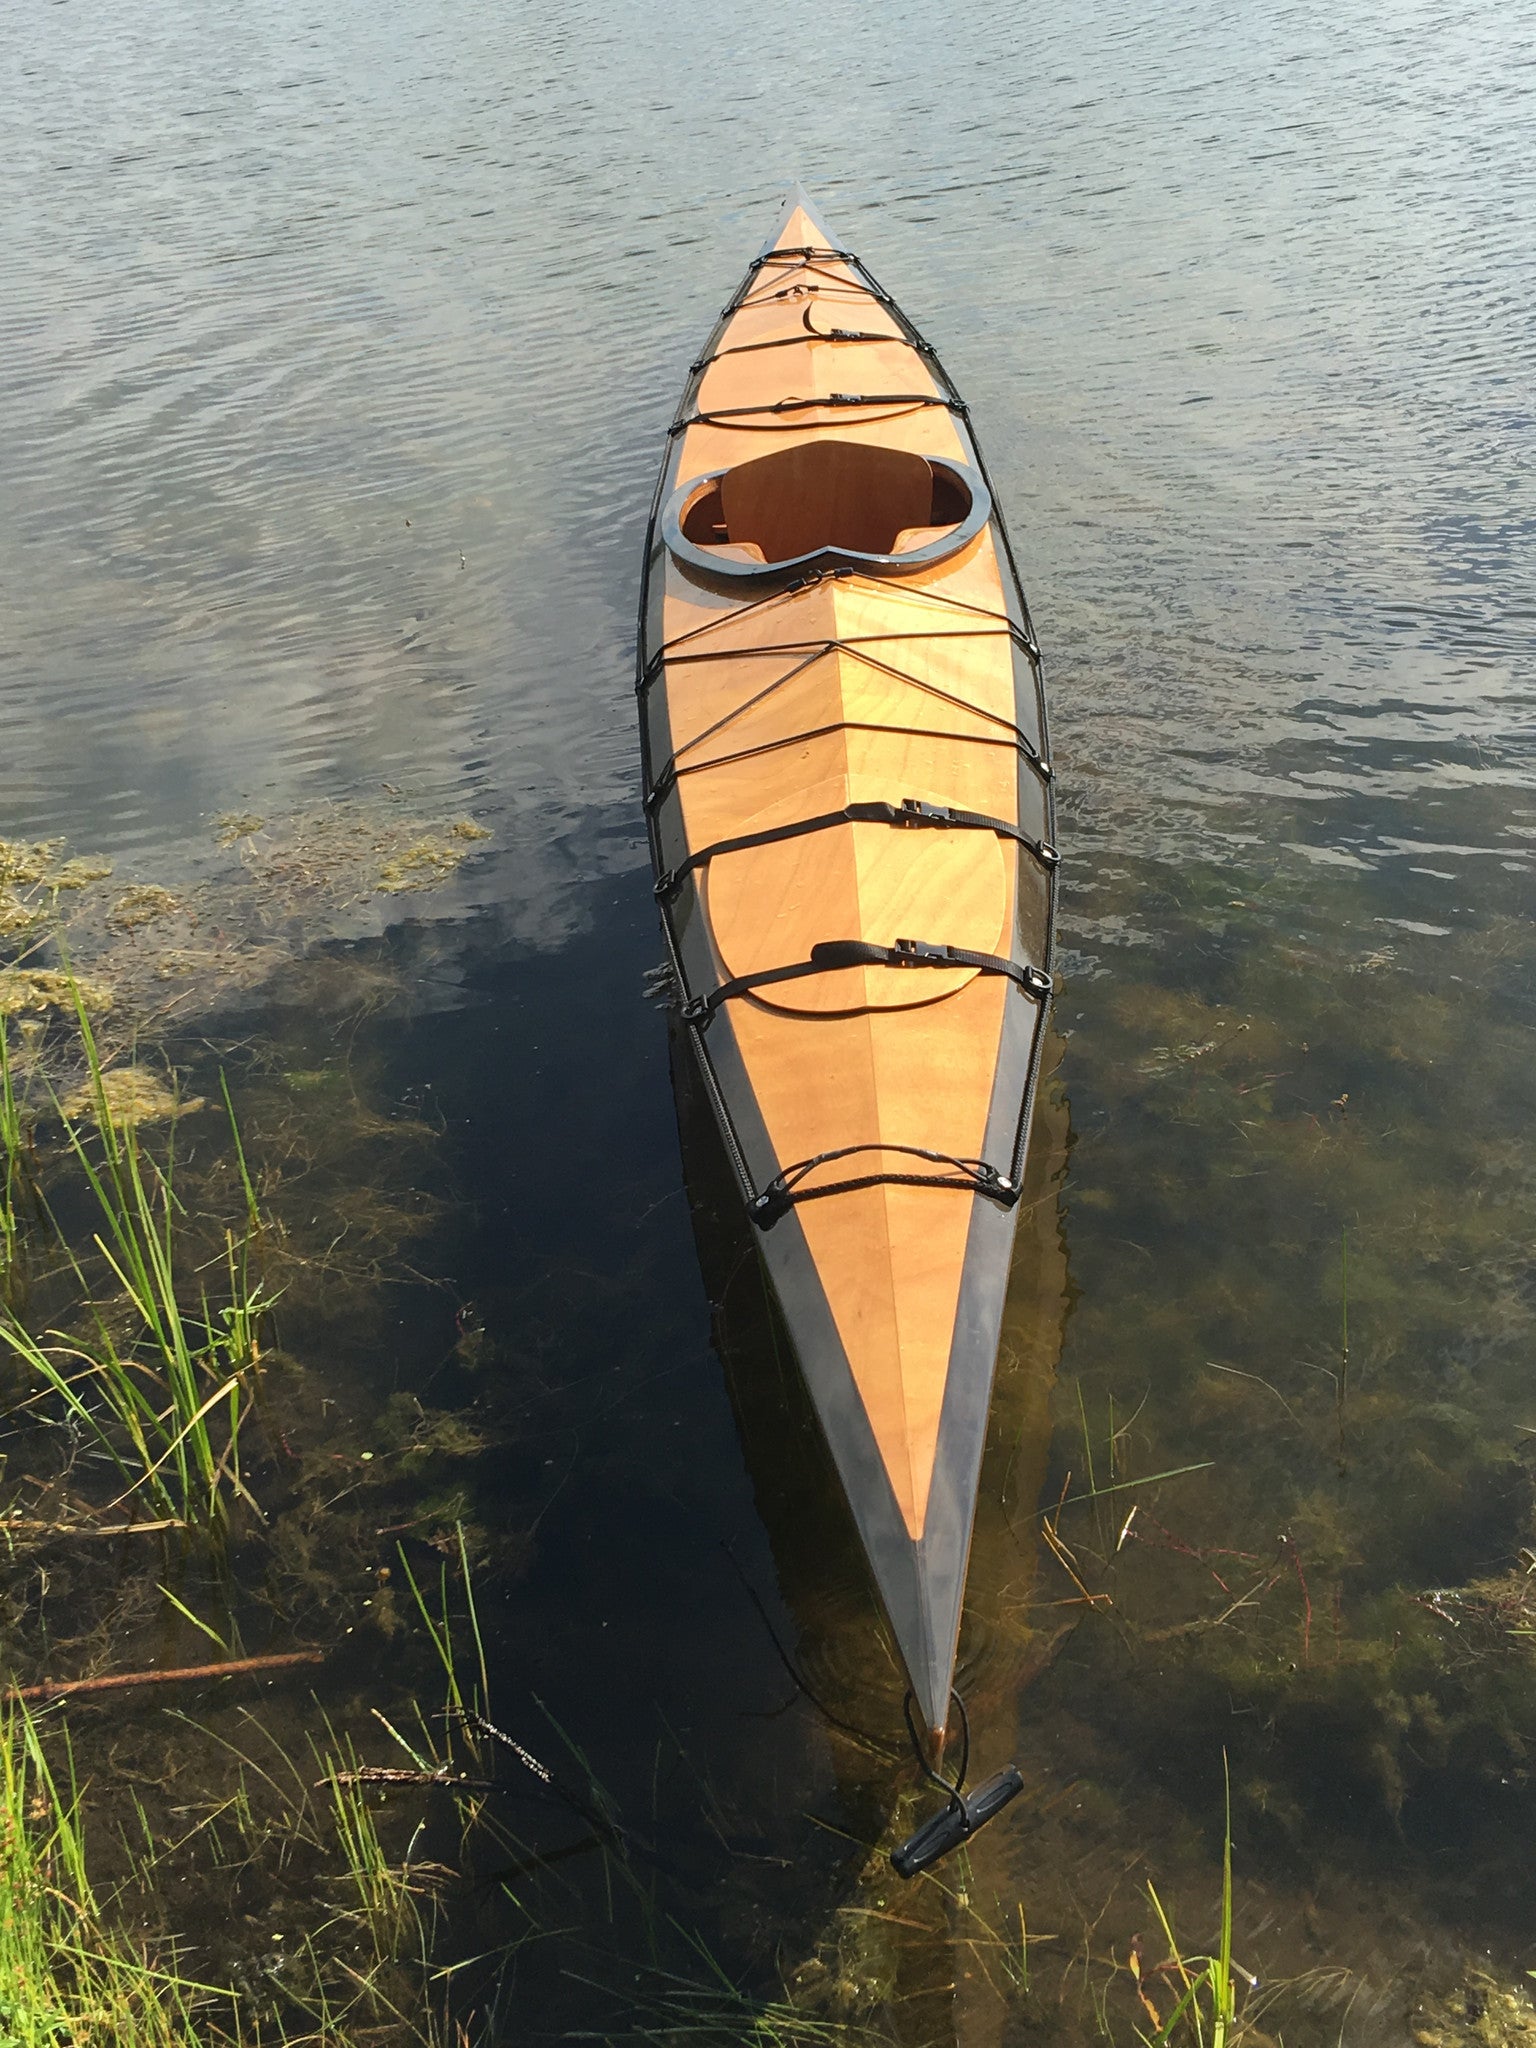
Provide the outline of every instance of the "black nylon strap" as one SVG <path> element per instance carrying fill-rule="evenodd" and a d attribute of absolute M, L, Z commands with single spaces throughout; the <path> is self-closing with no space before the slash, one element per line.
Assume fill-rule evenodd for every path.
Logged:
<path fill-rule="evenodd" d="M 929 804 L 909 796 L 897 804 L 881 801 L 855 802 L 838 810 L 757 832 L 720 840 L 695 852 L 659 877 L 654 892 L 659 901 L 669 899 L 687 875 L 720 856 L 813 834 L 846 823 L 877 823 L 906 828 L 949 827 L 988 830 L 1027 849 L 1048 872 L 1058 866 L 1060 857 L 1053 845 L 1032 838 L 1013 823 L 982 814 Z"/>
<path fill-rule="evenodd" d="M 812 947 L 810 959 L 731 978 L 704 996 L 691 998 L 682 1009 L 684 1022 L 703 1028 L 724 1002 L 756 989 L 858 965 L 884 965 L 900 968 L 972 968 L 980 972 L 1006 976 L 1026 994 L 1042 1004 L 1053 990 L 1052 978 L 1037 967 L 1004 957 L 913 939 L 898 939 L 891 948 L 860 940 L 822 941 Z"/>
<path fill-rule="evenodd" d="M 805 336 L 835 343 L 890 343 L 911 348 L 920 354 L 930 356 L 935 354 L 930 345 L 920 339 L 914 340 L 904 334 L 841 328 L 817 330 L 811 322 L 812 306 L 806 305 L 802 315 L 802 326 Z M 761 341 L 737 344 L 714 352 L 695 361 L 690 366 L 690 374 L 697 376 L 717 361 L 742 353 L 759 352 L 791 346 L 804 347 L 803 334 L 792 334 Z"/>
<path fill-rule="evenodd" d="M 752 417 L 768 417 L 809 410 L 883 407 L 887 406 L 940 407 L 965 417 L 968 408 L 960 401 L 942 394 L 897 393 L 889 394 L 832 393 L 821 397 L 785 398 L 770 404 L 703 410 L 673 422 L 667 432 L 674 437 L 699 424 L 713 424 Z"/>

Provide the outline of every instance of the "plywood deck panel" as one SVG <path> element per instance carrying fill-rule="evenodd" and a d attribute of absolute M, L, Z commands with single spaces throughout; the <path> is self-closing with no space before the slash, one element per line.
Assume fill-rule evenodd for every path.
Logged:
<path fill-rule="evenodd" d="M 826 941 L 944 945 L 1046 968 L 1053 880 L 1044 861 L 991 828 L 899 825 L 836 818 L 848 806 L 917 801 L 1049 834 L 1043 716 L 1029 620 L 995 515 L 963 549 L 924 567 L 731 579 L 674 556 L 651 531 L 640 658 L 652 847 L 663 875 L 722 842 L 830 816 L 817 830 L 716 853 L 675 880 L 663 901 L 676 964 L 691 1000 L 736 978 L 801 963 Z M 747 1199 L 791 1186 L 761 1244 L 925 1716 L 936 1729 L 947 1714 L 964 1571 L 1013 1222 L 1007 1202 L 977 1188 L 975 1166 L 1017 1179 L 1044 1027 L 1044 1000 L 973 964 L 913 967 L 837 963 L 734 996 L 694 1023 L 695 1043 Z M 916 489 L 913 456 L 980 467 L 967 419 L 932 357 L 807 207 L 796 207 L 717 329 L 680 410 L 658 496 L 771 453 L 815 451 L 723 484 L 731 557 L 745 527 L 780 560 L 802 530 L 855 549 L 900 526 L 902 552 L 941 533 Z M 889 517 L 858 502 L 859 479 L 878 469 Z M 794 493 L 818 480 L 825 500 L 800 507 Z M 861 445 L 893 452 L 883 466 L 858 459 Z M 879 402 L 832 405 L 835 393 Z"/>

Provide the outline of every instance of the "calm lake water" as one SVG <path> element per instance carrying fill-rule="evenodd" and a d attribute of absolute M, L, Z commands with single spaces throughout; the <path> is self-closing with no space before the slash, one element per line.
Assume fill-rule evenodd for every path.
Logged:
<path fill-rule="evenodd" d="M 1214 1941 L 1229 1757 L 1238 1954 L 1262 2032 L 1297 2044 L 1524 2039 L 1532 1920 L 1536 1439 L 1536 1060 L 1535 13 L 1477 4 L 956 10 L 808 4 L 277 4 L 13 7 L 2 25 L 8 144 L 0 185 L 0 835 L 52 839 L 205 907 L 197 926 L 261 958 L 159 1025 L 203 1093 L 225 1063 L 258 1152 L 313 1139 L 296 1204 L 365 1254 L 278 1314 L 318 1456 L 397 1469 L 393 1493 L 288 1520 L 237 1556 L 232 1601 L 280 1612 L 278 1641 L 337 1642 L 317 1695 L 378 1762 L 369 1713 L 401 1685 L 408 1626 L 378 1591 L 399 1540 L 468 1522 L 499 1724 L 587 1769 L 634 1835 L 626 1889 L 604 1851 L 473 1889 L 453 1929 L 462 1952 L 503 1956 L 489 2038 L 753 2037 L 762 2000 L 794 2003 L 778 2039 L 1131 2041 L 1150 2022 L 1126 1958 L 1164 1956 L 1150 1882 L 1191 1954 Z M 1028 1796 L 945 1881 L 901 1891 L 872 1851 L 922 1807 L 898 1743 L 900 1685 L 687 1085 L 675 1107 L 642 825 L 630 663 L 644 513 L 683 372 L 796 176 L 944 354 L 983 436 L 1045 649 L 1066 852 L 1058 1073 L 1038 1127 L 962 1648 L 980 1771 L 1018 1759 Z M 387 856 L 465 817 L 493 834 L 423 894 L 335 886 L 338 819 Z M 227 892 L 280 857 L 289 893 L 235 923 Z M 572 1816 L 525 1801 L 529 1857 L 570 1845 Z M 157 1755 L 163 1705 L 144 1695 L 124 1740 Z M 303 1898 L 245 1904 L 255 1947 Z M 294 1685 L 275 1708 L 292 1736 L 321 1711 Z"/>

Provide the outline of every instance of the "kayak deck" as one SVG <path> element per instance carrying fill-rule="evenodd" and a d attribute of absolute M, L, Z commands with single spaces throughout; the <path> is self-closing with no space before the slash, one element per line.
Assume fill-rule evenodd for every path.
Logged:
<path fill-rule="evenodd" d="M 1035 638 L 963 406 L 926 345 L 798 193 L 694 366 L 670 440 L 648 538 L 639 656 L 646 799 L 664 923 L 705 1083 L 927 1727 L 941 1731 L 948 1714 L 965 1570 L 1032 1098 L 1043 1041 L 1055 889 L 1051 780 Z"/>

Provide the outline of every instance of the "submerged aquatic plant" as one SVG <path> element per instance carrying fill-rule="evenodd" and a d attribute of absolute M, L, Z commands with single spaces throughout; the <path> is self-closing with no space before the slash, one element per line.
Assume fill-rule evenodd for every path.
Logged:
<path fill-rule="evenodd" d="M 98 981 L 80 979 L 66 971 L 22 966 L 0 967 L 0 1015 L 25 1014 L 39 1016 L 69 1012 L 79 1002 L 98 1013 L 111 1008 L 112 990 Z"/>
<path fill-rule="evenodd" d="M 0 838 L 0 883 L 27 887 L 42 884 L 52 869 L 64 842 L 60 840 L 29 843 Z"/>
<path fill-rule="evenodd" d="M 9 888 L 0 888 L 0 940 L 25 938 L 33 933 L 43 920 L 45 914 L 42 906 L 29 901 Z"/>
<path fill-rule="evenodd" d="M 814 2015 L 786 1999 L 761 1998 L 737 1983 L 707 1945 L 696 1934 L 686 1940 L 687 1973 L 653 1968 L 639 1979 L 639 1990 L 632 1994 L 633 2034 L 638 2040 L 664 2048 L 685 2039 L 719 2048 L 893 2048 L 894 2038 L 885 2028 L 855 2019 Z"/>
<path fill-rule="evenodd" d="M 183 903 L 172 891 L 156 884 L 138 884 L 130 887 L 121 894 L 108 916 L 108 924 L 121 931 L 134 931 L 180 911 Z"/>
<path fill-rule="evenodd" d="M 464 856 L 460 847 L 424 839 L 403 849 L 384 862 L 379 872 L 379 886 L 385 893 L 398 894 L 433 888 L 446 879 L 458 868 Z"/>
<path fill-rule="evenodd" d="M 101 1124 L 103 1114 L 116 1129 L 140 1123 L 164 1122 L 195 1113 L 207 1106 L 201 1097 L 183 1098 L 152 1071 L 137 1064 L 127 1067 L 115 1067 L 100 1075 L 99 1088 L 95 1078 L 63 1099 L 60 1106 L 66 1118 Z"/>

